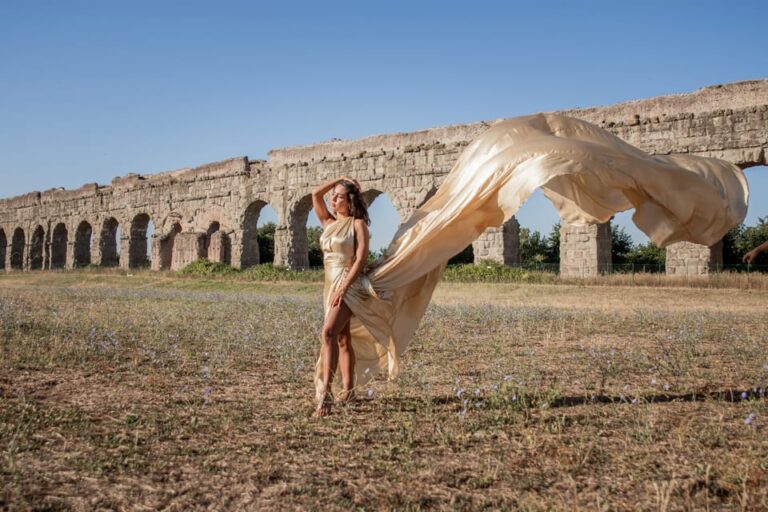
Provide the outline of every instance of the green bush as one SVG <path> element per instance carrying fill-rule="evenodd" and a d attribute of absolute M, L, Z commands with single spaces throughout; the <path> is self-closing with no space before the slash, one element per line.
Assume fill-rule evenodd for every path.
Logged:
<path fill-rule="evenodd" d="M 217 262 L 212 262 L 205 258 L 202 258 L 187 265 L 179 271 L 179 274 L 189 276 L 201 277 L 222 276 L 231 275 L 236 273 L 239 271 L 232 266 Z"/>
<path fill-rule="evenodd" d="M 301 271 L 289 270 L 288 268 L 271 264 L 262 264 L 253 266 L 241 271 L 241 278 L 253 281 L 323 281 L 323 270 L 305 270 Z"/>
<path fill-rule="evenodd" d="M 557 275 L 549 272 L 533 271 L 519 267 L 510 267 L 494 261 L 485 260 L 475 264 L 469 264 L 449 266 L 445 269 L 442 279 L 449 282 L 518 282 L 541 283 L 554 283 L 557 279 Z"/>

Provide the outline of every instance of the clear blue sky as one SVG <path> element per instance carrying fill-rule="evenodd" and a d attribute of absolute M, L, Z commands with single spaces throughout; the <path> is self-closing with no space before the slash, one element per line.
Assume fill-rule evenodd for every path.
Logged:
<path fill-rule="evenodd" d="M 596 105 L 693 90 L 711 84 L 768 77 L 768 35 L 760 24 L 766 14 L 765 1 L 708 1 L 458 2 L 446 1 L 330 2 L 69 1 L 1 0 L 0 13 L 0 198 L 55 187 L 75 188 L 89 182 L 109 183 L 112 178 L 129 172 L 150 173 L 196 165 L 240 155 L 263 159 L 270 148 L 520 115 L 534 112 Z M 540 195 L 524 206 L 518 218 L 523 226 L 547 232 L 556 219 L 550 206 Z M 747 223 L 767 214 L 768 168 L 748 171 L 753 198 Z M 376 215 L 372 230 L 380 245 L 390 237 L 376 231 L 393 223 L 391 210 Z"/>

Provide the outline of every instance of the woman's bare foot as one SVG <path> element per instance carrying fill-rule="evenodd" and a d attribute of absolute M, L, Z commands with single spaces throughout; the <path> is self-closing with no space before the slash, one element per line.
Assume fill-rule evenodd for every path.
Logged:
<path fill-rule="evenodd" d="M 348 390 L 344 390 L 340 393 L 338 398 L 337 403 L 344 404 L 348 404 L 348 403 L 353 401 L 355 397 L 353 388 Z"/>
<path fill-rule="evenodd" d="M 333 398 L 330 393 L 324 393 L 318 403 L 317 407 L 313 415 L 315 417 L 324 417 L 330 414 L 333 402 Z"/>

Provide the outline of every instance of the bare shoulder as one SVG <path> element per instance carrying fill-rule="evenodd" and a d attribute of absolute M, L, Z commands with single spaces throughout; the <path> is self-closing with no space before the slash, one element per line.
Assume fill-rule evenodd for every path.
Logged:
<path fill-rule="evenodd" d="M 354 224 L 354 231 L 359 240 L 361 238 L 369 239 L 370 235 L 369 234 L 368 226 L 364 219 L 355 219 Z"/>
<path fill-rule="evenodd" d="M 336 219 L 336 218 L 331 215 L 330 215 L 325 219 L 324 218 L 321 222 L 321 226 L 324 230 L 329 225 L 337 220 Z"/>

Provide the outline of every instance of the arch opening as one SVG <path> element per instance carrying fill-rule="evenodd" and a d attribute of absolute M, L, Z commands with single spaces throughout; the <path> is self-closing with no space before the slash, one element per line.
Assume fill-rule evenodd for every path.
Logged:
<path fill-rule="evenodd" d="M 527 268 L 556 271 L 559 267 L 560 255 L 560 229 L 562 224 L 558 213 L 551 201 L 546 197 L 541 189 L 538 187 L 514 215 L 519 223 L 519 232 L 518 255 L 521 266 Z"/>
<path fill-rule="evenodd" d="M 54 229 L 51 244 L 51 268 L 65 268 L 67 255 L 68 233 L 64 223 L 58 223 Z"/>
<path fill-rule="evenodd" d="M 114 217 L 110 217 L 103 222 L 99 241 L 101 256 L 101 266 L 106 267 L 115 267 L 119 265 L 119 231 L 120 227 L 118 222 Z"/>
<path fill-rule="evenodd" d="M 400 216 L 387 193 L 372 189 L 365 192 L 364 195 L 368 208 L 368 212 L 371 220 L 370 233 L 369 252 L 375 256 L 379 257 L 389 245 L 400 223 Z"/>
<path fill-rule="evenodd" d="M 74 267 L 78 268 L 90 265 L 91 259 L 92 226 L 86 221 L 82 221 L 78 226 L 75 235 L 74 258 Z"/>
<path fill-rule="evenodd" d="M 14 230 L 11 247 L 11 259 L 10 264 L 12 269 L 23 270 L 24 265 L 25 239 L 24 230 L 19 227 Z"/>
<path fill-rule="evenodd" d="M 42 226 L 38 225 L 34 231 L 32 237 L 30 247 L 29 266 L 30 270 L 40 270 L 44 268 L 44 256 L 45 234 L 44 228 Z"/>
<path fill-rule="evenodd" d="M 243 219 L 243 246 L 241 260 L 241 267 L 245 268 L 262 263 L 274 263 L 274 238 L 277 222 L 277 216 L 273 208 L 266 202 L 257 199 L 246 208 Z"/>
<path fill-rule="evenodd" d="M 146 267 L 150 265 L 151 261 L 150 253 L 151 249 L 151 243 L 150 236 L 154 227 L 148 214 L 142 213 L 135 216 L 131 223 L 130 229 L 129 248 L 129 268 L 135 268 Z"/>

